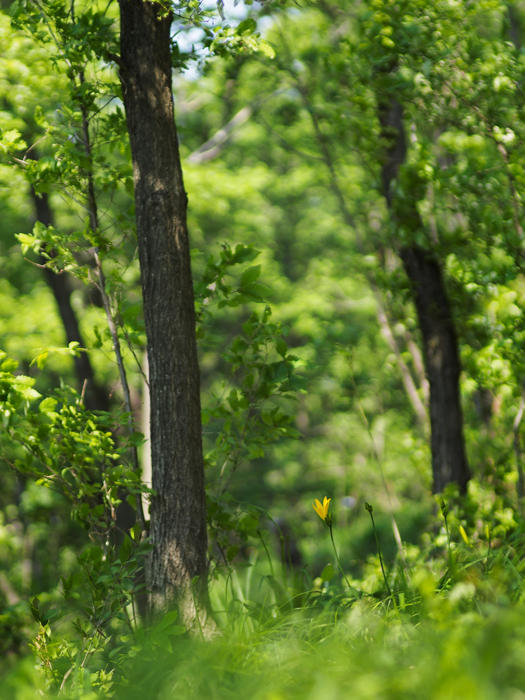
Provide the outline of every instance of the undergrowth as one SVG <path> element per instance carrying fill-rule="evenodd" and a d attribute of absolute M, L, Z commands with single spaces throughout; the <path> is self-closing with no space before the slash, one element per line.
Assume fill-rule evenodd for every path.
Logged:
<path fill-rule="evenodd" d="M 250 548 L 246 567 L 226 569 L 212 585 L 212 603 L 223 634 L 212 642 L 189 638 L 170 612 L 155 627 L 145 628 L 135 620 L 130 633 L 117 626 L 108 630 L 99 655 L 93 653 L 87 666 L 75 663 L 75 674 L 58 685 L 33 655 L 13 666 L 1 685 L 0 699 L 24 700 L 38 696 L 92 699 L 165 700 L 184 698 L 278 700 L 399 699 L 403 698 L 525 700 L 525 547 L 522 523 L 506 539 L 492 538 L 489 526 L 484 528 L 484 537 L 471 538 L 441 503 L 441 532 L 424 552 L 404 549 L 382 579 L 380 553 L 370 559 L 367 576 L 357 581 L 339 575 L 335 564 L 328 564 L 318 578 L 311 580 L 305 571 L 294 571 Z M 39 623 L 40 635 L 50 647 L 66 643 L 68 633 Z M 448 539 L 451 518 L 453 539 Z"/>

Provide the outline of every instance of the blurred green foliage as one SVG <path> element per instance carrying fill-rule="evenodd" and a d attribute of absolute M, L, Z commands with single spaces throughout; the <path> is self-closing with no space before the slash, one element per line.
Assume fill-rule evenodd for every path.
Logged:
<path fill-rule="evenodd" d="M 360 582 L 361 598 L 347 597 L 333 578 L 333 570 L 322 574 L 300 600 L 287 590 L 251 557 L 252 571 L 214 589 L 214 603 L 224 630 L 222 638 L 210 643 L 186 639 L 171 612 L 154 628 L 138 628 L 133 635 L 114 635 L 108 660 L 86 667 L 76 678 L 74 691 L 65 698 L 203 698 L 312 699 L 321 695 L 327 698 L 413 698 L 458 699 L 521 698 L 525 687 L 523 667 L 523 567 L 522 532 L 497 551 L 466 534 L 450 544 L 454 573 L 446 569 L 446 547 L 435 556 L 431 567 L 424 556 L 413 558 L 409 567 L 391 579 L 396 588 L 393 597 L 366 595 L 366 590 L 377 590 L 377 573 L 372 566 Z M 0 697 L 23 699 L 43 686 L 29 658 L 13 667 L 2 683 Z"/>
<path fill-rule="evenodd" d="M 346 698 L 523 698 L 523 526 L 522 421 L 525 373 L 523 244 L 525 11 L 523 4 L 486 0 L 470 3 L 372 0 L 358 4 L 343 0 L 299 8 L 267 6 L 251 11 L 237 28 L 205 29 L 201 52 L 184 48 L 194 39 L 182 28 L 174 50 L 176 108 L 188 197 L 202 372 L 204 440 L 207 453 L 212 601 L 225 636 L 209 646 L 187 640 L 172 613 L 149 631 L 137 623 L 143 584 L 138 576 L 146 550 L 134 538 L 104 539 L 91 520 L 103 517 L 110 529 L 123 502 L 134 504 L 123 436 L 108 415 L 75 414 L 77 435 L 100 460 L 78 465 L 80 452 L 63 427 L 81 392 L 55 302 L 37 264 L 43 243 L 60 254 L 49 262 L 76 274 L 71 297 L 98 381 L 111 393 L 113 413 L 122 420 L 122 400 L 100 296 L 90 282 L 92 245 L 102 247 L 139 426 L 148 422 L 141 413 L 146 391 L 140 370 L 145 344 L 140 305 L 140 275 L 136 258 L 129 150 L 115 73 L 107 54 L 113 50 L 115 7 L 108 9 L 108 22 L 81 29 L 92 72 L 84 94 L 74 94 L 51 44 L 39 45 L 0 14 L 0 348 L 17 362 L 2 368 L 4 426 L 0 472 L 0 665 L 3 697 L 25 700 L 45 686 L 53 692 L 76 685 L 75 697 Z M 435 252 L 443 266 L 460 343 L 467 448 L 473 476 L 467 496 L 446 492 L 448 529 L 431 494 L 428 438 L 406 391 L 401 370 L 405 366 L 424 404 L 425 385 L 418 355 L 419 334 L 409 287 L 394 249 L 409 240 Z M 376 90 L 393 91 L 404 103 L 409 155 L 396 186 L 399 226 L 393 226 L 380 193 L 381 141 L 375 101 Z M 87 165 L 75 149 L 79 99 L 93 111 L 95 180 L 102 223 L 95 241 L 86 226 L 82 205 L 69 195 L 84 188 Z M 22 448 L 36 436 L 58 453 L 71 494 L 47 488 L 39 470 L 49 456 L 44 449 L 30 466 Z M 345 572 L 362 596 L 355 601 L 340 578 L 326 531 L 311 508 L 313 499 L 331 496 L 335 539 Z M 30 184 L 49 199 L 56 226 L 38 226 Z M 379 542 L 394 596 L 386 596 L 375 539 L 364 501 L 373 502 Z M 104 505 L 95 502 L 106 457 L 110 482 Z M 404 215 L 415 202 L 426 226 L 416 231 Z M 40 672 L 27 654 L 30 641 L 41 662 Z M 21 163 L 28 147 L 35 145 L 39 158 Z M 59 386 L 58 409 L 46 398 Z"/>

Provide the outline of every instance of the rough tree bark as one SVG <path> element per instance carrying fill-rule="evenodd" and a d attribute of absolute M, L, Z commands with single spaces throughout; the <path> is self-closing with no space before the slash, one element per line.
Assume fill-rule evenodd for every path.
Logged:
<path fill-rule="evenodd" d="M 152 484 L 156 494 L 152 500 L 150 534 L 154 546 L 148 573 L 149 611 L 154 616 L 177 606 L 180 623 L 205 637 L 215 634 L 215 624 L 209 614 L 207 586 L 207 541 L 200 401 L 200 380 L 196 346 L 194 301 L 186 216 L 187 199 L 182 176 L 172 94 L 172 69 L 170 51 L 171 15 L 162 15 L 162 4 L 134 0 L 119 0 L 121 19 L 121 55 L 118 59 L 134 169 L 136 219 L 147 339 L 151 404 L 151 438 Z"/>
<path fill-rule="evenodd" d="M 54 296 L 66 335 L 67 343 L 78 342 L 81 347 L 85 347 L 76 315 L 71 305 L 72 286 L 66 273 L 58 275 L 46 266 L 43 270 L 47 282 Z M 84 404 L 90 410 L 109 411 L 110 407 L 108 393 L 96 382 L 89 356 L 85 351 L 78 356 L 74 358 L 75 370 L 81 390 L 85 383 Z M 37 220 L 48 226 L 53 224 L 53 217 L 46 192 L 38 197 L 33 190 L 32 194 Z M 43 257 L 40 263 L 45 264 Z"/>
<path fill-rule="evenodd" d="M 461 368 L 454 322 L 439 260 L 431 251 L 413 243 L 401 247 L 398 251 L 411 284 L 423 343 L 423 355 L 430 388 L 430 409 L 433 492 L 441 492 L 448 483 L 456 482 L 464 492 L 470 476 L 464 444 L 463 421 L 459 383 Z M 403 107 L 396 99 L 382 97 L 379 101 L 378 109 L 383 138 L 387 145 L 382 169 L 383 193 L 395 224 L 397 217 L 395 203 L 394 183 L 406 158 L 407 150 L 403 120 Z M 422 230 L 424 226 L 415 202 L 410 210 L 405 212 L 411 230 Z"/>

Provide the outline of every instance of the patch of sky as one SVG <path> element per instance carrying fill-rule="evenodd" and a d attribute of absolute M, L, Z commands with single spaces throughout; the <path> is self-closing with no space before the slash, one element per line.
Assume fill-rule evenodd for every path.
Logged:
<path fill-rule="evenodd" d="M 219 4 L 216 0 L 202 0 L 201 9 L 205 11 L 215 12 L 207 21 L 210 28 L 219 24 L 236 25 L 250 14 L 257 22 L 257 30 L 263 37 L 275 21 L 271 16 L 257 17 L 259 5 L 247 5 L 241 0 L 224 0 L 221 4 L 220 12 L 217 11 Z M 185 20 L 175 20 L 172 26 L 172 37 L 177 43 L 181 53 L 188 53 L 195 51 L 197 55 L 197 60 L 187 62 L 187 67 L 183 70 L 186 80 L 196 80 L 201 76 L 203 64 L 207 56 L 207 51 L 203 49 L 201 43 L 204 36 L 204 31 L 201 27 L 189 25 Z M 219 18 L 221 11 L 224 19 Z"/>

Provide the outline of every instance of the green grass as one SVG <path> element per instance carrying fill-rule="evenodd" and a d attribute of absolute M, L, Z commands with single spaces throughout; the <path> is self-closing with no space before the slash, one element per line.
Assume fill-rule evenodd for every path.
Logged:
<path fill-rule="evenodd" d="M 220 580 L 213 589 L 213 598 L 224 633 L 213 643 L 171 635 L 169 630 L 122 640 L 124 647 L 114 655 L 106 650 L 93 667 L 66 684 L 75 680 L 75 689 L 59 696 L 89 700 L 111 697 L 120 700 L 286 700 L 525 700 L 525 597 L 522 535 L 516 535 L 511 542 L 499 542 L 488 558 L 486 543 L 453 546 L 452 574 L 447 569 L 447 552 L 443 549 L 430 560 L 417 562 L 395 575 L 390 571 L 390 585 L 395 591 L 390 598 L 376 573 L 361 582 L 361 590 L 370 589 L 379 580 L 378 591 L 354 598 L 333 579 L 330 583 L 317 581 L 313 590 L 293 591 L 290 575 L 287 589 L 256 566 L 231 578 Z M 35 659 L 27 658 L 14 667 L 4 680 L 0 690 L 1 700 L 25 700 L 39 696 L 43 677 L 35 668 Z M 114 672 L 111 680 L 97 677 L 96 671 Z M 303 579 L 296 575 L 296 586 Z"/>

